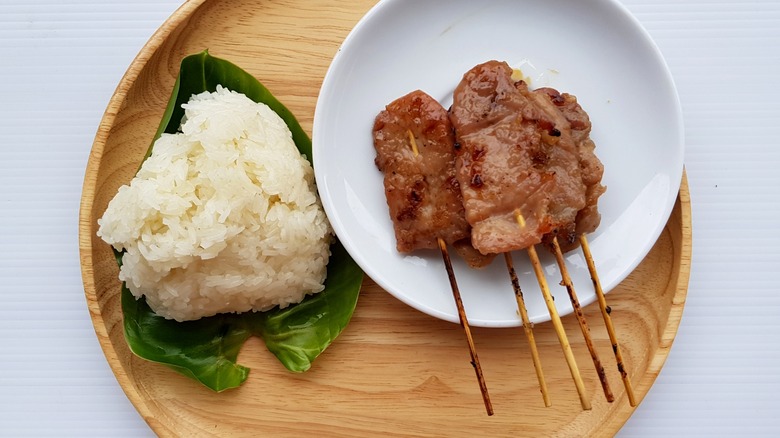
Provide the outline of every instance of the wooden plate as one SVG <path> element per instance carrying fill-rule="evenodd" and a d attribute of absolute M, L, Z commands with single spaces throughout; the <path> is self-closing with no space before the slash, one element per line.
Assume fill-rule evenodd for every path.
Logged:
<path fill-rule="evenodd" d="M 612 357 L 611 346 L 597 307 L 589 306 L 585 314 L 617 400 L 606 403 L 575 319 L 563 318 L 594 409 L 583 412 L 551 324 L 539 324 L 535 330 L 553 406 L 544 408 L 522 329 L 473 329 L 473 333 L 496 414 L 486 417 L 460 326 L 426 316 L 401 303 L 366 279 L 352 323 L 306 374 L 291 374 L 255 338 L 248 341 L 238 359 L 253 370 L 242 388 L 217 394 L 165 367 L 138 359 L 129 350 L 123 337 L 118 270 L 109 246 L 96 238 L 96 222 L 119 187 L 130 180 L 154 134 L 184 56 L 206 49 L 216 56 L 226 58 L 251 72 L 291 109 L 310 133 L 319 86 L 338 46 L 361 16 L 373 5 L 374 0 L 241 0 L 221 1 L 193 0 L 183 5 L 151 38 L 127 71 L 110 102 L 96 136 L 86 172 L 80 215 L 80 245 L 83 279 L 90 313 L 102 348 L 123 390 L 152 429 L 161 436 L 180 435 L 362 436 L 371 435 L 520 436 L 560 435 L 575 436 L 615 434 L 632 413 Z M 687 181 L 683 178 L 678 201 L 663 234 L 640 266 L 607 297 L 638 399 L 645 395 L 665 362 L 682 314 L 690 270 L 691 240 L 690 202 Z"/>

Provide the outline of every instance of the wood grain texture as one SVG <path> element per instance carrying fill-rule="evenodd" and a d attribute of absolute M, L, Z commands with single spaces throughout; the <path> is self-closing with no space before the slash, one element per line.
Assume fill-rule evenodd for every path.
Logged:
<path fill-rule="evenodd" d="M 395 299 L 366 278 L 353 320 L 341 336 L 305 374 L 291 374 L 255 338 L 248 341 L 238 360 L 253 369 L 245 385 L 218 395 L 167 368 L 133 357 L 123 338 L 118 270 L 109 247 L 96 237 L 97 221 L 120 185 L 129 182 L 154 134 L 184 56 L 204 49 L 234 62 L 253 74 L 295 113 L 305 130 L 311 132 L 315 103 L 325 73 L 343 38 L 375 1 L 366 0 L 296 1 L 292 0 L 218 1 L 194 0 L 183 5 L 151 38 L 127 71 L 107 109 L 96 136 L 85 177 L 79 225 L 82 271 L 89 311 L 107 359 L 126 394 L 153 430 L 161 436 L 215 435 L 326 436 L 601 436 L 615 433 L 633 412 L 623 391 L 598 306 L 592 305 L 584 309 L 598 354 L 603 358 L 617 401 L 607 404 L 574 316 L 562 318 L 594 408 L 583 412 L 551 324 L 537 324 L 535 333 L 553 406 L 544 408 L 523 329 L 472 329 L 496 415 L 486 417 L 460 326 L 423 315 Z M 690 202 L 687 183 L 684 178 L 677 203 L 664 232 L 642 264 L 607 297 L 627 367 L 639 399 L 644 397 L 664 364 L 677 330 L 687 293 L 691 253 Z"/>

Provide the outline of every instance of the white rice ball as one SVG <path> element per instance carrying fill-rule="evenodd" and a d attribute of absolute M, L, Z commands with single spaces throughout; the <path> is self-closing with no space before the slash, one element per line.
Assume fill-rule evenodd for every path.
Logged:
<path fill-rule="evenodd" d="M 266 105 L 254 102 L 242 94 L 218 87 L 216 92 L 196 95 L 187 103 L 180 134 L 163 134 L 155 143 L 152 152 L 130 184 L 121 187 L 99 222 L 98 236 L 118 250 L 126 250 L 119 276 L 136 298 L 145 296 L 152 310 L 165 318 L 183 321 L 229 312 L 261 311 L 300 302 L 305 296 L 323 290 L 332 232 L 316 194 L 312 166 L 298 151 L 284 121 Z"/>

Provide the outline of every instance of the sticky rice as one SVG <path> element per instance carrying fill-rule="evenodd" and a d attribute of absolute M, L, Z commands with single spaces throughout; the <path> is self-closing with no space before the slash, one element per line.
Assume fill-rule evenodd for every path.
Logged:
<path fill-rule="evenodd" d="M 155 143 L 151 154 L 130 184 L 121 187 L 100 220 L 98 236 L 118 250 L 125 250 L 119 275 L 136 298 L 144 297 L 158 315 L 179 321 L 193 320 L 219 313 L 257 311 L 299 303 L 306 295 L 323 291 L 332 232 L 316 194 L 312 166 L 298 150 L 284 121 L 266 105 L 254 102 L 243 95 L 218 86 L 217 92 L 195 95 L 186 105 L 180 133 L 162 135 Z"/>

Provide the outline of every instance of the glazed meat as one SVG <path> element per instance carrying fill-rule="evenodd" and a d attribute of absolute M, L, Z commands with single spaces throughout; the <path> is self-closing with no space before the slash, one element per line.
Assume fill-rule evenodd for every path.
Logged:
<path fill-rule="evenodd" d="M 470 253 L 470 227 L 466 221 L 459 184 L 455 176 L 453 147 L 454 136 L 447 112 L 437 101 L 419 89 L 392 102 L 376 117 L 373 129 L 374 145 L 377 153 L 375 163 L 384 174 L 384 184 L 387 203 L 394 226 L 398 252 L 406 253 L 423 248 L 438 248 L 437 238 L 441 238 L 449 244 L 455 244 L 459 254 L 464 254 L 471 265 L 478 266 L 485 261 L 485 257 Z"/>
<path fill-rule="evenodd" d="M 558 229 L 557 236 L 563 252 L 578 247 L 577 236 L 594 232 L 600 223 L 601 218 L 597 204 L 599 197 L 607 190 L 601 183 L 604 171 L 604 166 L 595 154 L 595 145 L 590 137 L 591 125 L 589 117 L 579 104 L 575 96 L 567 93 L 560 93 L 552 88 L 542 88 L 534 91 L 535 94 L 546 96 L 558 108 L 569 123 L 571 127 L 572 138 L 577 146 L 582 179 L 586 187 L 586 205 L 578 212 L 574 222 Z M 545 235 L 545 241 L 549 241 L 554 234 Z"/>
<path fill-rule="evenodd" d="M 454 134 L 447 112 L 437 101 L 422 91 L 416 90 L 392 102 L 376 117 L 373 129 L 373 136 L 376 153 L 375 164 L 384 174 L 385 194 L 395 232 L 397 251 L 405 253 L 424 248 L 438 248 L 438 237 L 452 245 L 460 256 L 472 267 L 483 267 L 490 263 L 495 255 L 484 255 L 474 249 L 471 243 L 471 228 L 466 220 L 460 187 L 455 175 L 454 160 Z"/>
<path fill-rule="evenodd" d="M 531 92 L 523 81 L 513 81 L 512 70 L 505 62 L 489 61 L 468 71 L 455 89 L 450 119 L 456 132 L 456 175 L 461 188 L 467 222 L 472 226 L 471 244 L 484 255 L 522 249 L 541 242 L 543 236 L 574 223 L 577 215 L 586 205 L 586 188 L 581 175 L 579 153 L 570 122 L 547 94 Z"/>

